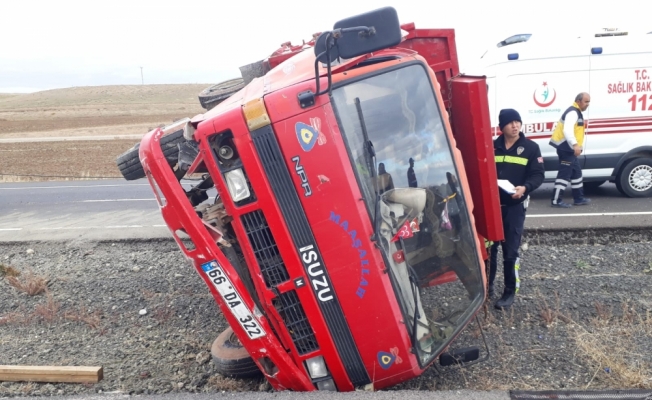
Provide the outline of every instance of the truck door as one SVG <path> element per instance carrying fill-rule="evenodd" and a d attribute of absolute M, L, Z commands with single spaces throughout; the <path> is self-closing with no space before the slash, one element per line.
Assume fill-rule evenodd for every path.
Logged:
<path fill-rule="evenodd" d="M 601 169 L 601 176 L 612 176 L 614 166 L 623 155 L 638 146 L 652 146 L 652 35 L 628 36 L 595 37 L 592 41 L 591 46 L 587 51 L 592 53 L 590 57 L 591 75 L 590 87 L 591 101 L 588 111 L 590 115 L 587 131 L 586 168 Z"/>
<path fill-rule="evenodd" d="M 504 108 L 514 108 L 519 112 L 523 121 L 523 131 L 527 137 L 533 140 L 539 145 L 545 163 L 546 179 L 554 179 L 557 173 L 558 161 L 555 148 L 549 145 L 549 140 L 555 125 L 566 108 L 571 106 L 577 93 L 589 90 L 589 56 L 584 39 L 575 39 L 571 41 L 555 40 L 544 40 L 538 41 L 534 38 L 528 42 L 505 47 L 506 54 L 503 62 L 497 66 L 497 111 Z M 583 155 L 579 163 L 584 164 Z"/>

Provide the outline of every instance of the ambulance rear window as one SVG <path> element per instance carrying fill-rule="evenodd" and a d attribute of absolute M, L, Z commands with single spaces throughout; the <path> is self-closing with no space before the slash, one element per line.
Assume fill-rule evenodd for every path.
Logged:
<path fill-rule="evenodd" d="M 531 38 L 531 34 L 517 34 L 519 35 L 514 35 L 502 41 L 497 44 L 497 47 L 503 47 L 509 45 L 527 41 Z"/>

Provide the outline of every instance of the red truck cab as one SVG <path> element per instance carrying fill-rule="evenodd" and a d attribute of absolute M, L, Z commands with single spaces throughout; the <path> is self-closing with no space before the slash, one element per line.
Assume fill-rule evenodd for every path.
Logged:
<path fill-rule="evenodd" d="M 364 32 L 383 37 L 385 27 L 399 29 L 394 9 L 385 8 L 347 20 L 320 44 L 337 59 L 307 51 L 298 52 L 214 108 L 186 123 L 185 136 L 198 150 L 192 163 L 171 169 L 158 144 L 164 132 L 158 128 L 145 136 L 140 144 L 140 160 L 160 204 L 161 212 L 177 243 L 207 285 L 240 342 L 275 389 L 349 391 L 361 388 L 381 389 L 420 375 L 450 344 L 475 315 L 486 298 L 484 238 L 501 239 L 500 219 L 492 216 L 499 208 L 484 79 L 461 79 L 460 97 L 442 98 L 440 81 L 449 85 L 457 67 L 453 41 L 442 62 L 423 56 L 414 26 L 405 38 L 390 31 L 391 46 L 346 56 L 347 36 L 361 41 L 352 27 L 377 26 Z M 469 142 L 463 144 L 465 159 L 457 146 L 445 107 L 459 102 L 472 109 L 460 110 L 459 124 Z M 202 182 L 186 191 L 179 182 L 183 175 L 202 174 Z M 213 199 L 205 193 L 214 187 L 217 193 Z M 474 211 L 473 199 L 482 203 Z"/>

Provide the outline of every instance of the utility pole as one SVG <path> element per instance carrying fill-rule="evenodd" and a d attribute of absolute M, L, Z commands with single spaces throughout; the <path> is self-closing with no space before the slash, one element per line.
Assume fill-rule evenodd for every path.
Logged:
<path fill-rule="evenodd" d="M 141 84 L 144 85 L 143 71 L 143 67 L 142 66 L 140 67 L 141 71 Z"/>

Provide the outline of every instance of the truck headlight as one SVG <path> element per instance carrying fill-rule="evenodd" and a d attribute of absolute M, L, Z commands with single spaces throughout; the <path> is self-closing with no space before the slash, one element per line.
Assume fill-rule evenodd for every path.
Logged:
<path fill-rule="evenodd" d="M 317 386 L 318 390 L 323 391 L 337 391 L 337 389 L 334 383 L 333 379 L 328 379 L 328 380 L 317 382 Z"/>
<path fill-rule="evenodd" d="M 233 201 L 236 202 L 250 197 L 250 193 L 246 179 L 244 173 L 242 169 L 238 168 L 238 169 L 230 171 L 224 174 L 225 178 L 230 195 Z"/>
<path fill-rule="evenodd" d="M 310 375 L 312 379 L 324 377 L 328 376 L 328 372 L 323 356 L 318 356 L 306 360 L 306 365 Z"/>

